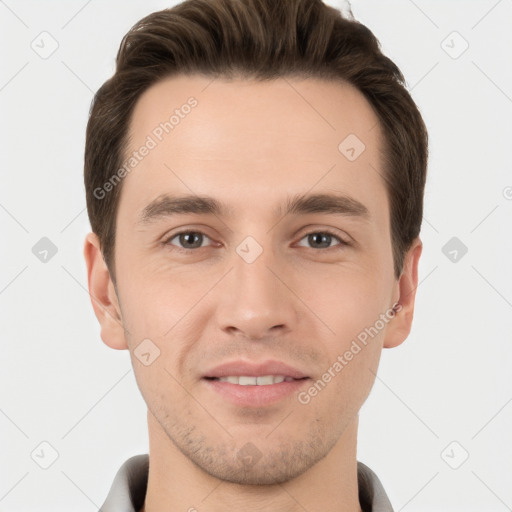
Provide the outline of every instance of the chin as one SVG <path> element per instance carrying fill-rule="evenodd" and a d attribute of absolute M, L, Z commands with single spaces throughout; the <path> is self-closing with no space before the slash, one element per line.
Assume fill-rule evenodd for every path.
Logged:
<path fill-rule="evenodd" d="M 310 436 L 307 441 L 295 439 L 291 439 L 286 442 L 277 442 L 274 446 L 267 440 L 244 443 L 241 448 L 227 445 L 208 446 L 204 441 L 200 442 L 191 439 L 183 440 L 181 451 L 197 466 L 211 476 L 220 480 L 240 485 L 273 485 L 285 483 L 296 478 L 306 472 L 327 455 L 335 442 L 332 438 L 326 443 L 326 436 Z M 260 450 L 257 445 L 262 447 Z"/>

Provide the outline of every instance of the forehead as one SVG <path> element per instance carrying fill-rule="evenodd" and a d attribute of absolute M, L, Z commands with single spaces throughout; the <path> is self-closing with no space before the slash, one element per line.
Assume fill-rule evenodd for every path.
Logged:
<path fill-rule="evenodd" d="M 198 75 L 180 75 L 159 81 L 142 94 L 135 107 L 130 124 L 128 157 L 145 146 L 150 148 L 126 176 L 121 197 L 129 196 L 133 207 L 139 209 L 162 193 L 175 192 L 215 195 L 221 200 L 239 201 L 240 206 L 253 204 L 256 208 L 263 193 L 267 201 L 278 201 L 280 193 L 286 188 L 287 195 L 304 193 L 308 190 L 350 192 L 363 198 L 371 193 L 383 196 L 384 184 L 382 177 L 382 139 L 379 121 L 371 106 L 358 90 L 346 83 L 313 79 L 279 78 L 271 81 L 229 80 Z M 378 206 L 379 197 L 373 197 Z"/>
<path fill-rule="evenodd" d="M 228 134 L 232 136 L 231 142 L 244 141 L 255 135 L 259 146 L 254 143 L 253 154 L 246 154 L 250 147 L 243 146 L 244 155 L 263 157 L 259 149 L 266 142 L 265 149 L 273 151 L 270 156 L 286 149 L 278 146 L 275 142 L 284 143 L 288 141 L 283 136 L 278 142 L 272 137 L 275 132 L 287 131 L 289 142 L 293 136 L 321 143 L 322 148 L 337 149 L 337 140 L 351 132 L 364 141 L 372 142 L 378 131 L 371 133 L 378 123 L 378 119 L 369 103 L 357 89 L 348 83 L 311 79 L 296 79 L 284 77 L 268 81 L 240 80 L 228 80 L 221 78 L 211 78 L 200 75 L 179 75 L 159 81 L 142 94 L 135 107 L 130 126 L 131 137 L 140 138 L 159 130 L 159 126 L 170 121 L 171 130 L 162 134 L 163 138 L 178 140 L 188 144 L 192 142 L 185 131 L 185 127 L 193 128 L 195 135 L 201 137 L 200 144 L 194 144 L 194 150 L 206 152 L 217 147 L 222 137 Z M 236 146 L 232 144 L 232 151 L 236 150 Z"/>

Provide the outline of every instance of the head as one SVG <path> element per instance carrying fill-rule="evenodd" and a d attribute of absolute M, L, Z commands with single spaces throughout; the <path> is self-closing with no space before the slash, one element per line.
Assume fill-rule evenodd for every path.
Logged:
<path fill-rule="evenodd" d="M 90 291 L 104 342 L 116 349 L 130 349 L 136 378 L 155 425 L 179 451 L 208 473 L 233 482 L 266 483 L 285 481 L 306 471 L 331 451 L 354 421 L 373 384 L 382 348 L 396 346 L 406 339 L 411 326 L 421 244 L 419 239 L 427 161 L 427 132 L 418 109 L 404 86 L 404 78 L 395 64 L 380 52 L 378 41 L 367 27 L 316 0 L 189 0 L 170 9 L 151 14 L 136 24 L 121 42 L 115 75 L 98 90 L 91 108 L 85 151 L 85 181 L 88 211 L 92 229 L 85 246 Z M 235 402 L 219 390 L 219 365 L 232 362 L 262 365 L 282 361 L 297 371 L 291 394 L 271 402 Z M 262 461 L 247 468 L 240 455 L 249 443 Z M 269 435 L 270 430 L 289 412 L 289 419 Z"/>

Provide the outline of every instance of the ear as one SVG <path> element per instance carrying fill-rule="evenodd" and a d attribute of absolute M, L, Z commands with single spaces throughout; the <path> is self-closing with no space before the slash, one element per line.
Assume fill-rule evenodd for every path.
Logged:
<path fill-rule="evenodd" d="M 105 344 L 114 349 L 128 349 L 127 343 L 125 337 L 121 312 L 116 291 L 108 269 L 102 255 L 98 236 L 94 233 L 89 233 L 86 237 L 84 247 L 84 256 L 87 267 L 89 292 L 94 312 L 101 326 L 101 337 Z"/>
<path fill-rule="evenodd" d="M 403 270 L 398 282 L 398 288 L 399 296 L 396 302 L 400 305 L 397 309 L 394 318 L 390 321 L 386 330 L 385 339 L 383 345 L 386 348 L 391 348 L 400 345 L 408 336 L 411 329 L 413 317 L 416 291 L 418 284 L 418 265 L 422 250 L 422 243 L 420 239 L 416 238 L 405 256 Z"/>

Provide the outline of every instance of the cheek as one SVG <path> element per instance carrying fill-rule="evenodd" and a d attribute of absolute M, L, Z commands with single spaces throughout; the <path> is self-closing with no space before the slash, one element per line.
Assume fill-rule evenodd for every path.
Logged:
<path fill-rule="evenodd" d="M 316 316 L 322 320 L 324 334 L 319 342 L 323 347 L 326 357 L 324 372 L 317 387 L 321 389 L 326 388 L 325 397 L 327 404 L 329 398 L 342 410 L 356 410 L 351 406 L 360 406 L 369 394 L 374 381 L 378 366 L 386 328 L 392 320 L 388 302 L 390 279 L 384 274 L 349 270 L 330 273 L 322 278 L 315 276 L 315 287 L 310 283 L 304 282 L 304 290 L 315 290 L 307 295 L 305 301 Z"/>
<path fill-rule="evenodd" d="M 179 417 L 182 422 L 191 415 L 191 409 L 194 405 L 180 381 L 179 377 L 163 355 L 158 358 L 148 366 L 143 365 L 132 353 L 132 362 L 137 384 L 142 396 L 148 407 L 155 417 L 171 427 Z"/>
<path fill-rule="evenodd" d="M 333 267 L 306 272 L 299 276 L 295 285 L 304 303 L 316 317 L 322 320 L 322 324 L 325 328 L 326 338 L 334 348 L 342 349 L 344 344 L 357 336 L 362 330 L 373 325 L 390 306 L 389 299 L 392 283 L 385 272 L 373 271 L 364 267 L 347 266 L 337 268 Z"/>
<path fill-rule="evenodd" d="M 218 278 L 216 274 L 206 276 L 202 279 L 198 279 L 196 275 L 172 272 L 149 272 L 143 269 L 140 273 L 135 271 L 125 273 L 120 281 L 124 284 L 121 291 L 123 319 L 129 338 L 134 342 L 140 339 L 148 338 L 163 341 L 173 336 L 201 300 Z"/>
<path fill-rule="evenodd" d="M 329 418 L 333 425 L 346 425 L 348 421 L 356 415 L 369 394 L 373 385 L 379 362 L 381 350 L 380 343 L 374 342 L 365 344 L 356 342 L 355 343 L 339 342 L 337 348 L 331 346 L 330 357 L 330 362 L 325 368 L 325 372 L 317 377 L 305 391 L 301 393 L 298 397 L 300 403 L 312 408 L 315 417 Z"/>
<path fill-rule="evenodd" d="M 211 308 L 205 309 L 206 301 L 201 299 L 207 292 L 211 285 L 207 279 L 195 282 L 191 284 L 190 280 L 177 278 L 153 279 L 149 277 L 142 279 L 132 276 L 131 280 L 125 279 L 124 299 L 122 308 L 127 340 L 133 367 L 139 387 L 145 399 L 157 404 L 169 401 L 169 397 L 173 396 L 173 408 L 180 406 L 178 397 L 183 395 L 182 383 L 187 388 L 193 384 L 184 373 L 184 367 L 187 360 L 201 336 L 204 329 L 204 320 L 212 315 Z M 186 399 L 182 407 L 188 406 Z M 149 366 L 144 365 L 150 361 Z"/>

